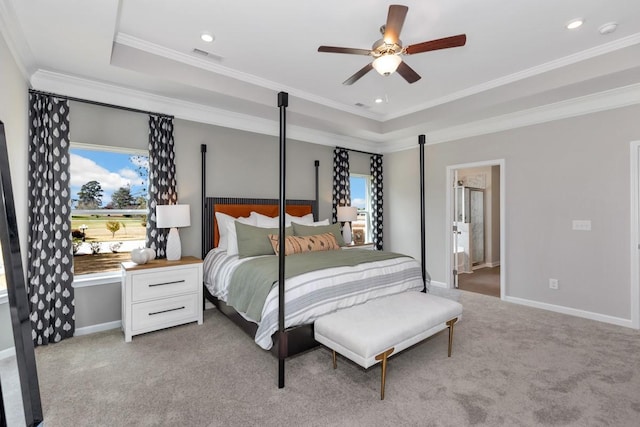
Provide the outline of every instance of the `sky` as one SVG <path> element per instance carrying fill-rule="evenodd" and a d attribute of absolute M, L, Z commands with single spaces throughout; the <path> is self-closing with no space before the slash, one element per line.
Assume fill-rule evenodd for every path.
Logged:
<path fill-rule="evenodd" d="M 100 183 L 103 191 L 102 202 L 103 207 L 110 202 L 112 193 L 122 187 L 130 185 L 131 189 L 131 194 L 135 197 L 142 194 L 147 185 L 146 181 L 142 186 L 144 179 L 138 174 L 137 165 L 132 160 L 132 154 L 104 151 L 72 148 L 70 164 L 71 174 L 71 199 L 78 199 L 77 194 L 81 187 L 88 182 L 94 180 Z M 143 166 L 148 166 L 146 159 Z"/>
<path fill-rule="evenodd" d="M 352 176 L 350 178 L 351 205 L 360 208 L 366 208 L 365 189 L 366 179 Z"/>

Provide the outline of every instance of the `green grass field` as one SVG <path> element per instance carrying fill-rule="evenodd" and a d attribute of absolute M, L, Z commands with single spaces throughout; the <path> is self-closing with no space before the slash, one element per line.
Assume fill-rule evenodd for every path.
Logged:
<path fill-rule="evenodd" d="M 127 217 L 120 215 L 114 215 L 110 216 L 102 215 L 91 215 L 89 216 L 73 216 L 71 222 L 72 230 L 79 230 L 83 224 L 87 226 L 85 233 L 87 242 L 96 241 L 104 242 L 113 241 L 138 240 L 145 238 L 145 227 L 143 224 L 144 216 L 133 216 Z M 114 235 L 107 229 L 106 224 L 110 221 L 115 221 L 120 223 L 120 228 Z"/>

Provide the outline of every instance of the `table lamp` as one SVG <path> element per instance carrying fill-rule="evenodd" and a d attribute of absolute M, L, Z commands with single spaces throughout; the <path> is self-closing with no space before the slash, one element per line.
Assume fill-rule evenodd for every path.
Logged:
<path fill-rule="evenodd" d="M 178 204 L 174 205 L 160 205 L 156 206 L 156 226 L 159 228 L 170 228 L 167 240 L 166 251 L 166 258 L 170 261 L 175 261 L 181 259 L 181 243 L 177 227 L 183 227 L 190 226 L 190 206 L 185 204 Z"/>
<path fill-rule="evenodd" d="M 343 230 L 342 231 L 345 244 L 351 244 L 352 240 L 352 235 L 351 231 L 350 222 L 357 220 L 357 207 L 345 206 L 337 206 L 337 220 L 340 222 L 344 222 Z"/>

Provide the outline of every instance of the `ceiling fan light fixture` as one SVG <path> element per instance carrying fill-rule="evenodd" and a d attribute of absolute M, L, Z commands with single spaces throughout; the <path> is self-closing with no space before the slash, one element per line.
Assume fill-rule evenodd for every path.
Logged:
<path fill-rule="evenodd" d="M 372 64 L 374 69 L 380 74 L 387 76 L 395 72 L 402 60 L 400 56 L 396 54 L 384 54 L 374 60 Z"/>

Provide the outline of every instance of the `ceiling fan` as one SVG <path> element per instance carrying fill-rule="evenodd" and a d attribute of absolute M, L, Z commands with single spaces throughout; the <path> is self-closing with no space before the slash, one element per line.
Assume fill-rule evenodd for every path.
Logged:
<path fill-rule="evenodd" d="M 318 52 L 350 54 L 371 56 L 375 59 L 342 83 L 350 86 L 374 68 L 382 75 L 389 75 L 396 71 L 410 84 L 418 81 L 421 77 L 408 65 L 402 60 L 401 55 L 409 55 L 436 50 L 462 46 L 466 44 L 466 35 L 464 34 L 423 42 L 403 47 L 399 37 L 408 9 L 405 5 L 390 5 L 386 23 L 380 28 L 383 38 L 376 41 L 373 45 L 371 50 L 328 46 L 319 46 Z"/>

